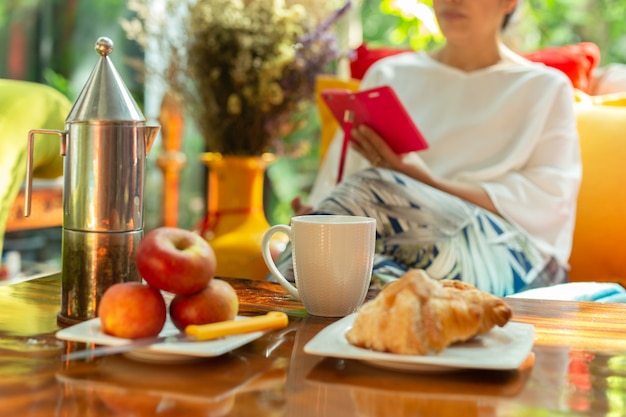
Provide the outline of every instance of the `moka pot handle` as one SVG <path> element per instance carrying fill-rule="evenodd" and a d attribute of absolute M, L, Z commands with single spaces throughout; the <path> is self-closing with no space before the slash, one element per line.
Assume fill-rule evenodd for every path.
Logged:
<path fill-rule="evenodd" d="M 32 189 L 33 169 L 34 145 L 34 138 L 36 134 L 46 134 L 59 136 L 61 140 L 61 156 L 65 156 L 66 150 L 66 132 L 58 130 L 37 130 L 30 130 L 29 132 L 27 148 L 26 174 L 25 195 L 24 216 L 29 218 L 31 211 Z"/>

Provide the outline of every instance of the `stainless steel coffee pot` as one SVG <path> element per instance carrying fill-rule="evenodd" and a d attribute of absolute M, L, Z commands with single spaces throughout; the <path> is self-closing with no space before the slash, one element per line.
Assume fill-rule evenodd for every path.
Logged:
<path fill-rule="evenodd" d="M 141 280 L 136 269 L 134 259 L 136 248 L 143 235 L 144 213 L 144 182 L 146 157 L 159 130 L 159 126 L 146 126 L 146 120 L 109 58 L 114 46 L 110 39 L 102 37 L 97 40 L 95 48 L 100 58 L 66 120 L 64 131 L 52 130 L 30 130 L 28 141 L 25 217 L 30 215 L 31 207 L 33 148 L 35 134 L 53 134 L 61 137 L 61 153 L 64 157 L 64 177 L 62 239 L 62 270 L 61 275 L 62 303 L 58 318 L 59 325 L 69 325 L 96 317 L 98 304 L 103 292 L 115 283 Z"/>

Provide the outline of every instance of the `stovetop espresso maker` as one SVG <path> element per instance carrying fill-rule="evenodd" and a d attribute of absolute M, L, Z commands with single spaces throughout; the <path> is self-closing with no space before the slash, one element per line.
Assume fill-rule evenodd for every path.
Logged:
<path fill-rule="evenodd" d="M 61 153 L 64 157 L 64 179 L 62 237 L 62 268 L 61 277 L 62 301 L 58 319 L 59 325 L 69 325 L 96 317 L 98 304 L 103 292 L 115 283 L 141 280 L 136 269 L 134 259 L 136 248 L 143 235 L 144 192 L 145 165 L 148 152 L 159 130 L 159 126 L 146 126 L 146 120 L 119 75 L 109 57 L 113 49 L 113 42 L 104 37 L 97 39 L 95 48 L 100 58 L 66 120 L 64 131 L 52 130 L 30 130 L 28 143 L 25 216 L 30 215 L 31 205 L 34 134 L 53 134 L 61 137 Z"/>

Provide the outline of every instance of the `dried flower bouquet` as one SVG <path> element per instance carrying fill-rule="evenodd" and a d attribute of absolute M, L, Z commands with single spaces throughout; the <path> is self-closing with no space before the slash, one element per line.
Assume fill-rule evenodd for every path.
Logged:
<path fill-rule="evenodd" d="M 140 41 L 150 27 L 170 51 L 170 84 L 184 95 L 187 109 L 192 113 L 205 140 L 207 150 L 232 155 L 257 155 L 272 149 L 272 141 L 281 139 L 298 125 L 293 121 L 313 96 L 316 76 L 332 70 L 332 65 L 339 56 L 333 24 L 350 6 L 350 0 L 321 19 L 308 14 L 301 3 L 287 4 L 281 0 L 189 0 L 185 1 L 167 0 L 166 15 L 183 14 L 182 32 L 164 41 L 173 31 L 167 29 L 167 20 L 151 26 L 145 24 L 149 17 L 136 6 L 139 19 L 143 19 L 143 26 L 138 26 L 137 21 L 126 21 L 125 26 L 128 37 Z"/>

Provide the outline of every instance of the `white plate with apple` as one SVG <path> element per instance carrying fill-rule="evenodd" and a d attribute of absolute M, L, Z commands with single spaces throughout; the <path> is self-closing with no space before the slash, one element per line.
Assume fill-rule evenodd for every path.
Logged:
<path fill-rule="evenodd" d="M 257 331 L 248 333 L 234 335 L 207 341 L 198 341 L 186 342 L 180 341 L 159 343 L 129 351 L 124 353 L 127 357 L 144 361 L 173 363 L 193 361 L 203 358 L 208 358 L 222 355 L 257 339 L 263 335 L 265 331 Z M 95 318 L 58 331 L 56 337 L 63 340 L 109 346 L 117 346 L 132 343 L 132 339 L 119 338 L 105 334 L 102 330 L 100 320 Z M 169 315 L 159 336 L 174 336 L 181 333 L 170 320 Z M 237 316 L 235 320 L 247 320 L 251 317 Z"/>

